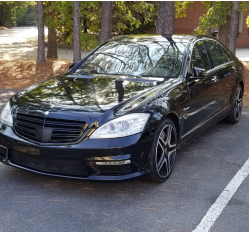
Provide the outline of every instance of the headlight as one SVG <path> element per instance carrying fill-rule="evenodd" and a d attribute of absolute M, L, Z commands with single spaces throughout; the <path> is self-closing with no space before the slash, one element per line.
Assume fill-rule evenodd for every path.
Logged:
<path fill-rule="evenodd" d="M 141 113 L 134 113 L 117 118 L 106 123 L 97 129 L 90 137 L 90 139 L 107 138 L 114 138 L 123 137 L 135 134 L 142 132 L 150 115 L 149 114 Z"/>
<path fill-rule="evenodd" d="M 0 121 L 9 126 L 13 126 L 13 120 L 12 116 L 11 111 L 10 103 L 8 102 L 3 109 L 0 116 Z"/>

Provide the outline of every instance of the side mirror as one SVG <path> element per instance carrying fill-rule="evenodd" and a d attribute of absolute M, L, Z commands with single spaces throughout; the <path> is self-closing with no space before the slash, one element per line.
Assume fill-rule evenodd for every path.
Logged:
<path fill-rule="evenodd" d="M 200 78 L 205 76 L 206 74 L 206 70 L 201 68 L 195 67 L 193 67 L 194 75 L 195 78 Z"/>
<path fill-rule="evenodd" d="M 69 70 L 75 66 L 77 64 L 74 62 L 69 65 Z"/>

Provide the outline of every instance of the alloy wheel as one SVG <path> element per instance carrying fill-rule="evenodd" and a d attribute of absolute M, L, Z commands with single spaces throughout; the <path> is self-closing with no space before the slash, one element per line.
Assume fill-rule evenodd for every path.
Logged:
<path fill-rule="evenodd" d="M 239 86 L 237 89 L 236 93 L 235 100 L 234 116 L 237 121 L 240 119 L 242 108 L 242 104 L 243 96 L 241 87 Z"/>
<path fill-rule="evenodd" d="M 173 168 L 175 162 L 176 154 L 176 133 L 174 129 L 171 125 L 167 124 L 162 130 L 158 138 L 156 149 L 156 156 L 155 154 L 156 162 L 156 166 L 158 174 L 161 178 L 166 178 L 170 173 Z"/>

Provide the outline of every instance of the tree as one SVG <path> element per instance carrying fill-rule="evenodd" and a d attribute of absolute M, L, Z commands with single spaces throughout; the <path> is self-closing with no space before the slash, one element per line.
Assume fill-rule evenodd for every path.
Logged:
<path fill-rule="evenodd" d="M 156 33 L 166 35 L 172 35 L 174 32 L 174 1 L 160 1 L 158 18 L 156 28 Z"/>
<path fill-rule="evenodd" d="M 239 16 L 239 10 L 238 12 L 239 6 L 239 1 L 233 1 L 232 4 L 231 18 L 230 29 L 229 44 L 229 48 L 235 55 L 236 47 L 236 39 L 238 34 Z"/>
<path fill-rule="evenodd" d="M 211 28 L 211 27 L 215 27 L 218 28 L 218 36 L 219 40 L 229 47 L 230 47 L 230 43 L 232 44 L 236 43 L 236 37 L 230 35 L 231 24 L 236 23 L 237 25 L 238 21 L 238 17 L 235 23 L 235 21 L 232 21 L 236 19 L 231 20 L 231 16 L 232 8 L 233 3 L 228 1 L 215 1 L 213 2 L 209 1 L 205 2 L 204 0 L 203 5 L 208 9 L 207 14 L 203 15 L 199 20 L 199 24 L 196 30 L 195 31 L 196 34 L 205 34 L 207 30 Z M 235 9 L 237 8 L 237 12 L 247 10 L 249 7 L 249 2 L 247 1 L 240 1 Z"/>
<path fill-rule="evenodd" d="M 101 20 L 101 28 L 100 35 L 99 44 L 103 44 L 106 41 L 112 37 L 112 3 L 113 5 L 112 1 L 102 1 L 102 5 L 101 9 L 102 13 Z"/>
<path fill-rule="evenodd" d="M 48 20 L 46 20 L 48 28 L 48 45 L 47 58 L 52 58 L 56 59 L 58 58 L 57 51 L 57 39 L 56 30 L 55 13 L 56 15 L 55 9 L 53 6 L 54 2 L 48 1 L 46 5 L 47 10 L 46 11 L 46 19 Z"/>
<path fill-rule="evenodd" d="M 37 1 L 37 14 L 38 38 L 38 47 L 37 58 L 36 62 L 38 63 L 46 61 L 45 60 L 45 53 L 44 36 L 44 15 L 43 2 L 41 1 Z"/>
<path fill-rule="evenodd" d="M 32 4 L 28 5 L 27 9 L 25 11 L 21 12 L 19 12 L 16 16 L 16 22 L 15 22 L 17 27 L 22 26 L 36 26 L 37 24 L 37 8 L 36 4 L 34 5 L 32 5 L 36 2 L 32 2 Z"/>
<path fill-rule="evenodd" d="M 34 2 L 30 1 L 31 2 L 25 1 L 0 1 L 0 25 L 3 26 L 11 27 L 15 25 L 16 23 L 16 18 L 24 13 L 28 8 L 28 6 L 33 6 L 34 4 Z"/>
<path fill-rule="evenodd" d="M 0 15 L 0 27 L 1 25 L 4 26 L 4 2 L 0 2 L 0 8 L 1 8 L 0 13 L 1 17 Z"/>
<path fill-rule="evenodd" d="M 73 7 L 73 41 L 74 53 L 74 57 L 73 61 L 75 62 L 79 62 L 81 59 L 81 49 L 80 32 L 80 2 L 78 1 L 74 1 L 73 4 L 74 4 Z"/>

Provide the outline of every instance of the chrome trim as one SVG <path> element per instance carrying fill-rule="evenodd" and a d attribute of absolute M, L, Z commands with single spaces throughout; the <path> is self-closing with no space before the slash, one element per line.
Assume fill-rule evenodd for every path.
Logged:
<path fill-rule="evenodd" d="M 202 107 L 190 113 L 183 115 L 183 118 L 186 119 L 190 116 L 191 116 L 197 113 L 211 105 L 217 103 L 217 100 L 215 100 Z"/>
<path fill-rule="evenodd" d="M 129 160 L 123 160 L 119 161 L 108 161 L 96 162 L 96 165 L 120 165 L 129 164 L 132 162 Z"/>

